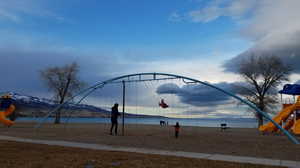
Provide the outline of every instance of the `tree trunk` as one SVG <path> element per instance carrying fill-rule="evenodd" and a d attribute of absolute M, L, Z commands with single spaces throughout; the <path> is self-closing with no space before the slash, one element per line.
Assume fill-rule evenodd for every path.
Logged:
<path fill-rule="evenodd" d="M 59 108 L 56 112 L 55 118 L 55 122 L 54 123 L 56 124 L 60 124 L 60 113 L 61 115 L 60 110 Z"/>
<path fill-rule="evenodd" d="M 64 100 L 69 88 L 70 82 L 71 82 L 70 73 L 68 79 L 66 86 L 63 91 L 63 94 L 59 97 L 61 97 L 61 99 L 59 103 L 60 105 L 64 103 Z M 55 122 L 53 123 L 57 124 L 60 124 L 61 113 L 61 109 L 58 109 L 56 112 Z"/>
<path fill-rule="evenodd" d="M 259 99 L 259 103 L 258 108 L 262 111 L 264 111 L 265 107 L 264 101 L 264 97 L 262 97 Z M 258 128 L 263 125 L 263 115 L 259 113 L 257 113 L 258 127 Z"/>
<path fill-rule="evenodd" d="M 258 128 L 263 125 L 263 116 L 261 114 L 257 113 L 258 127 Z"/>

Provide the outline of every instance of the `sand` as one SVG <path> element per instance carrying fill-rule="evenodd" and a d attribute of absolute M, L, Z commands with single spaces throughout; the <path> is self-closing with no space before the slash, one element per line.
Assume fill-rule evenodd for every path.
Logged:
<path fill-rule="evenodd" d="M 34 129 L 35 123 L 24 123 L 17 122 L 12 128 L 0 127 L 0 134 L 18 137 L 37 139 L 56 140 L 64 140 L 78 142 L 113 145 L 114 146 L 123 146 L 158 149 L 207 153 L 229 154 L 232 155 L 244 156 L 261 157 L 274 159 L 293 160 L 300 161 L 300 145 L 296 145 L 289 141 L 287 137 L 279 134 L 275 135 L 262 135 L 257 129 L 247 128 L 231 128 L 223 132 L 219 128 L 199 127 L 188 127 L 182 126 L 180 132 L 178 140 L 174 138 L 174 128 L 171 126 L 162 127 L 158 125 L 138 125 L 134 124 L 130 125 L 125 125 L 125 136 L 118 135 L 116 136 L 109 135 L 109 124 L 61 124 L 57 125 L 51 124 L 45 124 L 39 129 Z M 121 127 L 119 127 L 119 134 L 121 134 Z"/>

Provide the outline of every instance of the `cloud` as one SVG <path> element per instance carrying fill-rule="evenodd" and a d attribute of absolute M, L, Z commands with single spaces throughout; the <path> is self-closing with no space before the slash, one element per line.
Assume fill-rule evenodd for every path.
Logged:
<path fill-rule="evenodd" d="M 196 23 L 200 22 L 204 23 L 216 20 L 217 19 L 224 16 L 229 17 L 236 20 L 237 19 L 241 19 L 245 17 L 246 15 L 250 14 L 252 9 L 255 7 L 258 2 L 258 0 L 242 0 L 244 1 L 238 0 L 211 0 L 213 1 L 208 1 L 208 3 L 202 7 L 201 8 L 189 11 L 183 14 L 176 13 L 175 18 L 185 18 L 179 21 L 184 20 L 191 21 Z M 205 2 L 202 1 L 198 2 L 197 3 L 205 4 L 203 3 Z M 174 17 L 174 13 L 170 15 Z"/>
<path fill-rule="evenodd" d="M 0 32 L 3 39 L 0 39 L 0 72 L 4 72 L 5 80 L 0 81 L 0 87 L 2 91 L 14 91 L 27 94 L 46 93 L 48 92 L 41 80 L 39 74 L 40 71 L 48 67 L 56 66 L 60 66 L 71 63 L 75 61 L 80 64 L 80 78 L 90 85 L 103 80 L 111 78 L 114 74 L 109 73 L 117 67 L 121 69 L 129 69 L 129 65 L 120 63 L 120 61 L 101 53 L 86 53 L 75 48 L 51 42 L 47 42 L 47 39 L 22 35 L 12 35 L 11 31 L 4 32 Z"/>
<path fill-rule="evenodd" d="M 299 80 L 294 83 L 296 84 L 300 84 L 300 80 Z"/>
<path fill-rule="evenodd" d="M 8 21 L 12 22 L 17 23 L 23 22 L 26 17 L 27 16 L 31 16 L 45 18 L 51 18 L 60 22 L 67 20 L 63 17 L 57 14 L 51 10 L 47 7 L 49 2 L 45 1 L 35 0 L 26 0 L 22 1 L 18 0 L 10 0 L 8 1 L 0 1 L 0 21 Z"/>
<path fill-rule="evenodd" d="M 169 21 L 174 22 L 179 22 L 183 20 L 184 19 L 179 13 L 176 12 L 172 13 L 169 17 Z"/>
<path fill-rule="evenodd" d="M 220 8 L 216 6 L 211 6 L 201 10 L 197 10 L 189 12 L 188 16 L 190 17 L 193 22 L 208 22 L 217 18 L 222 15 L 222 11 L 221 8 Z"/>
<path fill-rule="evenodd" d="M 0 9 L 0 18 L 9 20 L 15 22 L 19 22 L 19 17 L 13 14 L 2 9 Z"/>
<path fill-rule="evenodd" d="M 253 45 L 252 47 L 229 60 L 224 64 L 225 71 L 230 72 L 236 71 L 234 65 L 244 57 L 247 57 L 252 54 L 261 55 L 276 55 L 282 58 L 287 63 L 293 66 L 295 73 L 300 73 L 300 66 L 298 66 L 298 62 L 300 62 L 300 24 L 299 20 L 300 12 L 300 0 L 290 0 L 286 1 L 278 0 L 232 0 L 213 0 L 211 1 L 203 1 L 197 2 L 202 5 L 200 8 L 189 11 L 182 14 L 177 13 L 175 17 L 184 17 L 184 21 L 190 21 L 198 23 L 203 23 L 212 22 L 222 17 L 229 17 L 240 27 L 239 34 L 243 38 L 251 41 Z"/>
<path fill-rule="evenodd" d="M 247 110 L 248 109 L 243 106 L 239 106 L 231 104 L 226 104 L 228 105 L 210 106 L 204 107 L 200 107 L 193 109 L 189 110 L 189 109 L 172 114 L 178 117 L 179 116 L 193 118 L 199 118 L 203 117 L 208 118 L 230 118 L 253 117 L 252 114 L 247 111 Z"/>
<path fill-rule="evenodd" d="M 137 60 L 133 57 L 128 56 L 120 50 L 118 55 L 114 51 L 104 50 L 106 51 L 98 50 L 77 48 L 73 46 L 67 46 L 56 40 L 57 39 L 43 36 L 33 36 L 14 32 L 9 30 L 5 31 L 1 30 L 0 33 L 1 37 L 0 42 L 0 59 L 2 60 L 0 63 L 0 72 L 6 72 L 9 70 L 5 80 L 0 83 L 1 90 L 8 91 L 15 91 L 27 94 L 34 94 L 38 92 L 48 93 L 39 76 L 39 71 L 50 66 L 60 66 L 75 61 L 79 62 L 80 68 L 80 78 L 87 82 L 90 85 L 105 80 L 122 75 L 140 72 L 161 72 L 178 74 L 178 69 L 182 69 L 179 74 L 198 79 L 200 75 L 202 80 L 216 81 L 220 80 L 215 74 L 222 74 L 222 70 L 217 65 L 201 60 L 178 60 L 174 59 L 170 60 Z M 201 66 L 194 66 L 196 61 L 201 65 L 206 64 L 206 71 L 201 70 Z M 233 77 L 225 74 L 222 79 L 225 80 L 229 80 Z M 107 91 L 106 95 L 112 97 L 115 95 Z M 115 89 L 118 93 L 116 89 L 112 88 L 112 93 Z M 155 100 L 155 104 L 157 104 L 157 100 Z"/>
<path fill-rule="evenodd" d="M 179 94 L 181 90 L 176 84 L 172 83 L 169 83 L 161 85 L 157 88 L 156 93 L 161 94 Z"/>
<path fill-rule="evenodd" d="M 295 0 L 285 1 L 276 0 L 272 1 L 262 0 L 254 11 L 252 16 L 249 20 L 247 25 L 241 29 L 241 35 L 246 38 L 251 40 L 255 44 L 251 48 L 245 51 L 228 61 L 224 66 L 226 71 L 236 71 L 232 68 L 234 64 L 244 58 L 252 54 L 259 55 L 275 55 L 281 57 L 283 61 L 293 66 L 295 74 L 300 72 L 300 68 L 298 64 L 300 61 L 300 23 L 298 19 L 300 15 L 299 6 L 300 8 L 300 1 Z"/>
<path fill-rule="evenodd" d="M 174 94 L 178 96 L 181 102 L 187 104 L 195 106 L 212 106 L 221 105 L 225 104 L 232 103 L 232 98 L 229 96 L 213 88 L 200 84 L 195 84 L 191 85 L 191 84 L 180 87 L 175 84 L 173 84 L 167 83 L 162 85 L 157 88 L 156 92 L 159 94 Z M 235 83 L 231 83 L 221 82 L 222 83 L 217 83 L 213 85 L 217 87 L 218 87 L 230 92 L 235 93 L 235 88 L 234 90 Z"/>

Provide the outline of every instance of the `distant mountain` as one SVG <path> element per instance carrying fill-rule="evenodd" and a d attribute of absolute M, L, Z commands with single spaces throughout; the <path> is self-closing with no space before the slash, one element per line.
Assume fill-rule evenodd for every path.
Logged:
<path fill-rule="evenodd" d="M 9 92 L 12 96 L 13 101 L 14 99 L 14 103 L 16 106 L 16 110 L 19 115 L 20 116 L 41 117 L 46 115 L 51 109 L 53 109 L 59 105 L 58 102 L 50 99 L 36 97 L 27 95 L 23 95 L 18 93 L 13 92 Z M 93 117 L 91 116 L 100 117 L 109 117 L 110 115 L 110 111 L 108 111 L 99 107 L 93 106 L 94 105 L 80 104 L 69 103 L 65 105 L 64 105 L 61 111 L 62 115 L 62 117 L 71 115 L 73 117 Z"/>
<path fill-rule="evenodd" d="M 13 92 L 9 92 L 12 96 L 14 103 L 16 107 L 16 112 L 18 116 L 29 117 L 41 117 L 46 116 L 49 112 L 50 111 L 55 108 L 59 105 L 58 102 L 50 99 L 36 97 L 27 95 L 23 95 L 18 93 Z M 67 103 L 69 104 L 64 105 L 61 111 L 61 117 L 110 117 L 111 112 L 106 110 L 102 108 L 91 105 L 83 104 Z M 142 115 L 125 113 L 126 118 L 127 117 L 162 117 L 160 116 Z M 54 112 L 51 116 L 53 117 L 55 115 Z"/>

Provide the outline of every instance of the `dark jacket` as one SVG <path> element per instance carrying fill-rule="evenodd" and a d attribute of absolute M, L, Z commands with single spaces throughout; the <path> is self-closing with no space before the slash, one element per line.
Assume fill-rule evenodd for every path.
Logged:
<path fill-rule="evenodd" d="M 111 115 L 111 119 L 117 119 L 120 114 L 118 111 L 118 108 L 114 106 L 115 107 L 112 107 Z"/>

